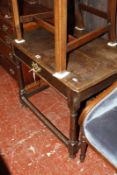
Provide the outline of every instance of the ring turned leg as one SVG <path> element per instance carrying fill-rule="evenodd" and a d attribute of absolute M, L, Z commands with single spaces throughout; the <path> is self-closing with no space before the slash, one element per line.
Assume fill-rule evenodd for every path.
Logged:
<path fill-rule="evenodd" d="M 71 113 L 70 124 L 70 133 L 69 148 L 69 155 L 71 158 L 75 158 L 76 156 L 77 151 L 78 153 L 78 116 L 76 111 L 76 113 L 74 112 Z"/>
<path fill-rule="evenodd" d="M 17 57 L 16 59 L 16 63 L 17 73 L 19 86 L 19 90 L 20 100 L 23 106 L 24 105 L 25 105 L 22 99 L 25 94 L 25 85 L 23 75 L 22 67 L 21 63 L 18 59 Z"/>
<path fill-rule="evenodd" d="M 68 148 L 70 157 L 73 158 L 77 157 L 76 156 L 76 154 L 78 151 L 79 145 L 78 147 L 79 142 L 78 140 L 79 132 L 78 117 L 79 101 L 77 97 L 75 96 L 74 92 L 69 92 L 68 99 L 68 105 L 71 113 L 69 114 L 71 114 L 70 117 L 70 136 Z"/>

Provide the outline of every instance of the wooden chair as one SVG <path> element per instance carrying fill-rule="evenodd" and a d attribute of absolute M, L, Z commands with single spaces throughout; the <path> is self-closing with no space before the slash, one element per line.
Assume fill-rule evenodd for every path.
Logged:
<path fill-rule="evenodd" d="M 79 123 L 81 127 L 81 133 L 80 137 L 81 145 L 81 151 L 80 160 L 84 162 L 87 147 L 88 143 L 90 145 L 98 152 L 107 160 L 117 169 L 117 82 L 115 82 L 112 86 L 107 89 L 94 99 L 90 101 L 86 107 L 81 114 L 80 118 Z"/>
<path fill-rule="evenodd" d="M 84 30 L 85 28 L 85 27 L 82 17 L 80 12 L 79 14 L 79 11 L 83 11 L 93 14 L 91 15 L 95 15 L 106 20 L 107 22 L 105 26 L 103 27 L 101 27 L 93 31 L 89 34 L 89 40 L 93 38 L 94 37 L 98 36 L 107 32 L 108 32 L 109 36 L 109 41 L 108 45 L 113 46 L 115 46 L 117 44 L 116 41 L 116 7 L 117 1 L 115 0 L 107 0 L 107 11 L 105 12 L 95 8 L 92 6 L 90 6 L 84 3 L 82 3 L 82 0 L 75 0 L 75 29 L 78 30 Z M 92 3 L 93 5 L 93 2 Z M 99 2 L 98 3 L 99 5 Z"/>
<path fill-rule="evenodd" d="M 60 73 L 66 71 L 67 67 L 67 57 L 68 53 L 76 49 L 81 46 L 105 33 L 109 33 L 109 41 L 111 42 L 107 43 L 112 46 L 116 46 L 116 39 L 115 24 L 116 8 L 116 4 L 117 0 L 108 0 L 108 8 L 106 13 L 83 4 L 78 0 L 74 0 L 75 8 L 75 21 L 77 28 L 81 28 L 84 26 L 82 16 L 80 12 L 80 10 L 84 10 L 94 14 L 107 20 L 107 24 L 104 26 L 94 30 L 94 31 L 89 32 L 81 37 L 76 37 L 71 35 L 67 35 L 67 17 L 68 9 L 67 11 L 68 5 L 68 0 L 54 0 L 54 11 L 50 10 L 44 11 L 40 10 L 40 13 L 39 11 L 35 14 L 31 14 L 23 16 L 20 16 L 18 12 L 18 0 L 11 0 L 13 9 L 13 13 L 14 23 L 16 31 L 16 38 L 17 38 L 16 42 L 19 43 L 24 42 L 23 37 L 22 29 L 20 24 L 23 23 L 27 22 L 32 21 L 36 22 L 38 25 L 44 28 L 55 35 L 55 70 Z M 52 23 L 51 17 L 52 19 L 54 15 L 54 19 Z"/>

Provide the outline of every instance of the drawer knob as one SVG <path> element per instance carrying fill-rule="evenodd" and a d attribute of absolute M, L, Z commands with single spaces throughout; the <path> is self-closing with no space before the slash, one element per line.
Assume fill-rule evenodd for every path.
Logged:
<path fill-rule="evenodd" d="M 8 30 L 8 26 L 4 24 L 3 23 L 2 28 L 3 32 L 7 32 Z"/>
<path fill-rule="evenodd" d="M 7 36 L 5 36 L 5 41 L 9 46 L 11 43 L 11 39 Z"/>
<path fill-rule="evenodd" d="M 9 71 L 11 75 L 15 75 L 15 71 L 11 68 L 10 67 Z"/>
<path fill-rule="evenodd" d="M 13 55 L 10 51 L 9 56 L 10 57 L 8 58 L 13 59 Z"/>

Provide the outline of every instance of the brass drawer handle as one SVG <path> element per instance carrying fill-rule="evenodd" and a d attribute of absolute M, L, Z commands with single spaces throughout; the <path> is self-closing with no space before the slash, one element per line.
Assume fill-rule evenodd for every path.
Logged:
<path fill-rule="evenodd" d="M 41 72 L 42 68 L 37 65 L 39 64 L 32 62 L 32 70 L 36 73 L 37 73 Z"/>
<path fill-rule="evenodd" d="M 41 72 L 42 68 L 38 66 L 38 64 L 34 62 L 32 62 L 31 66 L 33 67 L 28 71 L 31 72 L 32 72 L 33 78 L 35 82 L 36 80 L 36 75 L 35 77 L 36 73 L 37 73 Z"/>

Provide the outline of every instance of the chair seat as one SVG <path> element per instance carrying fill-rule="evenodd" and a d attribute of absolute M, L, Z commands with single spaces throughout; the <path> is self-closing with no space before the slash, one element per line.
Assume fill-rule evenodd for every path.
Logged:
<path fill-rule="evenodd" d="M 115 167 L 117 168 L 117 88 L 116 88 L 94 107 L 90 112 L 85 119 L 83 126 L 84 130 L 84 133 L 89 143 L 99 152 Z"/>

